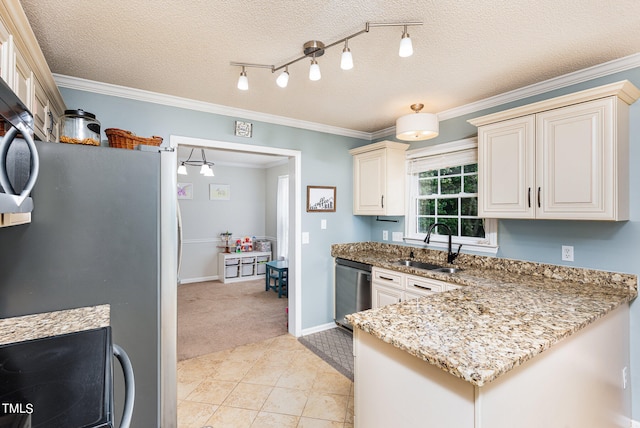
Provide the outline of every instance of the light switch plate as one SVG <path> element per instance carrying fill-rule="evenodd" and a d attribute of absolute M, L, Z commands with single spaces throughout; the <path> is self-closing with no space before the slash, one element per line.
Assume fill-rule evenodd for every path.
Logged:
<path fill-rule="evenodd" d="M 403 242 L 403 232 L 393 232 L 392 235 L 392 241 L 395 242 Z"/>
<path fill-rule="evenodd" d="M 321 219 L 321 229 L 327 229 L 327 220 L 325 219 Z"/>
<path fill-rule="evenodd" d="M 309 244 L 309 232 L 302 232 L 302 244 Z"/>

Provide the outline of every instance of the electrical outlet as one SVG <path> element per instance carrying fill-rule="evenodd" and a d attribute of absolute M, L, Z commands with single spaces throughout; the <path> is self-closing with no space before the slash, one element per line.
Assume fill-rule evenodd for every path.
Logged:
<path fill-rule="evenodd" d="M 574 261 L 574 247 L 572 246 L 562 246 L 562 261 Z"/>
<path fill-rule="evenodd" d="M 386 241 L 390 238 L 388 236 L 388 232 L 387 230 L 383 230 L 382 234 L 382 238 L 385 242 Z"/>

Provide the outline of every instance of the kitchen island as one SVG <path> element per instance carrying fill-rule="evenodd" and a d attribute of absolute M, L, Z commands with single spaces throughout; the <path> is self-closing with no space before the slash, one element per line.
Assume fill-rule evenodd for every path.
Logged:
<path fill-rule="evenodd" d="M 465 286 L 454 290 L 354 314 L 347 317 L 354 327 L 355 381 L 355 423 L 357 427 L 416 426 L 493 428 L 510 427 L 629 427 L 630 389 L 624 385 L 624 374 L 629 368 L 629 302 L 637 296 L 637 277 L 631 275 L 464 255 L 460 256 L 459 265 L 463 270 L 454 274 L 423 272 L 397 265 L 395 261 L 409 256 L 410 247 L 366 243 L 362 245 L 345 244 L 332 247 L 332 255 L 361 260 L 365 258 L 375 266 L 418 274 Z M 442 262 L 442 252 L 414 249 L 416 258 Z"/>

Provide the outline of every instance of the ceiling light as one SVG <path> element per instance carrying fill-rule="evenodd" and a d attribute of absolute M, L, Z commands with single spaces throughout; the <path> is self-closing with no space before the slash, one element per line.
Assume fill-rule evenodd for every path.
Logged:
<path fill-rule="evenodd" d="M 427 113 L 420 113 L 420 110 L 424 107 L 423 104 L 414 104 L 410 107 L 415 113 L 409 114 L 398 118 L 396 122 L 396 138 L 406 141 L 413 141 L 426 140 L 432 138 L 437 137 L 439 133 L 439 125 L 437 117 L 435 114 Z"/>
<path fill-rule="evenodd" d="M 309 71 L 309 79 L 313 81 L 317 81 L 321 79 L 321 74 L 319 66 L 315 58 L 311 59 L 311 63 Z"/>
<path fill-rule="evenodd" d="M 348 46 L 348 40 L 364 33 L 368 33 L 371 27 L 383 27 L 387 26 L 400 27 L 404 27 L 399 54 L 403 57 L 412 55 L 413 51 L 407 28 L 409 26 L 423 25 L 423 22 L 406 22 L 384 23 L 375 23 L 367 22 L 364 29 L 354 33 L 346 37 L 327 45 L 320 41 L 312 40 L 303 44 L 303 55 L 296 58 L 284 64 L 278 66 L 274 65 L 259 64 L 239 62 L 231 62 L 230 66 L 243 67 L 238 82 L 238 88 L 244 90 L 248 90 L 248 81 L 246 76 L 245 67 L 260 68 L 266 68 L 270 69 L 272 73 L 284 69 L 284 72 L 280 74 L 276 80 L 276 83 L 283 88 L 287 86 L 289 77 L 288 66 L 293 64 L 305 58 L 312 58 L 309 73 L 310 80 L 320 80 L 321 76 L 319 66 L 316 59 L 324 54 L 325 49 L 344 43 L 343 52 L 341 58 L 341 69 L 346 70 L 353 68 L 353 58 L 350 50 Z"/>
<path fill-rule="evenodd" d="M 205 156 L 204 149 L 201 149 L 202 160 L 191 160 L 192 156 L 195 149 L 192 148 L 188 158 L 184 161 L 180 163 L 182 164 L 178 167 L 178 174 L 183 175 L 188 175 L 186 166 L 200 166 L 200 174 L 211 177 L 215 175 L 211 167 L 215 164 L 207 161 Z"/>
<path fill-rule="evenodd" d="M 249 88 L 247 75 L 245 69 L 243 65 L 237 84 L 237 88 L 241 90 L 248 90 Z"/>
<path fill-rule="evenodd" d="M 342 53 L 341 60 L 341 69 L 345 70 L 349 70 L 353 68 L 353 58 L 350 50 L 348 46 L 348 40 L 349 39 L 345 40 L 345 45 Z"/>
<path fill-rule="evenodd" d="M 288 84 L 289 78 L 288 67 L 285 67 L 285 70 L 280 74 L 276 80 L 277 85 L 282 88 L 286 88 Z"/>
<path fill-rule="evenodd" d="M 408 57 L 413 55 L 413 51 L 412 42 L 409 35 L 407 31 L 407 26 L 404 26 L 404 30 L 402 36 L 399 49 L 399 57 Z"/>

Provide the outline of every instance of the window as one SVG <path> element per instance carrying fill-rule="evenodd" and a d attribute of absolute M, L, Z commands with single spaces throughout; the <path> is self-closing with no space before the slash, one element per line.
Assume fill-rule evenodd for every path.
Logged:
<path fill-rule="evenodd" d="M 468 249 L 485 252 L 497 252 L 496 220 L 478 218 L 478 183 L 477 144 L 475 139 L 469 139 L 416 150 L 408 152 L 409 192 L 409 215 L 406 222 L 406 237 L 415 240 L 424 240 L 430 226 L 435 223 L 446 224 L 451 231 L 455 244 L 462 244 Z M 438 246 L 444 246 L 449 242 L 446 228 L 436 227 L 431 233 L 431 242 Z"/>

